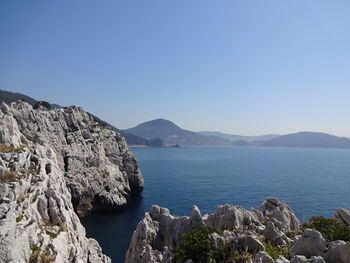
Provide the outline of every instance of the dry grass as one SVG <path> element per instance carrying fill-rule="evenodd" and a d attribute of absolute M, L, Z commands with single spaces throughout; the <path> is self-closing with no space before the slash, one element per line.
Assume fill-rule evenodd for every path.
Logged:
<path fill-rule="evenodd" d="M 40 254 L 40 250 L 32 250 L 32 254 L 31 254 L 29 259 L 29 263 L 37 263 L 38 261 L 39 256 Z"/>
<path fill-rule="evenodd" d="M 0 183 L 4 183 L 15 182 L 20 179 L 20 177 L 16 175 L 17 174 L 13 171 L 7 171 L 1 176 L 0 177 Z"/>
<path fill-rule="evenodd" d="M 60 231 L 63 232 L 67 232 L 68 230 L 67 225 L 63 223 L 56 225 L 58 224 L 51 223 L 53 222 L 46 220 L 48 221 L 44 221 L 43 224 L 40 225 L 46 229 L 51 230 L 52 230 L 56 227 L 58 226 Z"/>
<path fill-rule="evenodd" d="M 28 169 L 28 173 L 31 174 L 35 174 L 36 172 L 36 167 L 35 163 L 31 162 L 31 163 Z"/>
<path fill-rule="evenodd" d="M 40 252 L 40 250 L 34 250 L 36 251 L 32 251 L 32 253 L 29 259 L 29 263 L 50 263 L 54 262 L 56 258 L 56 254 L 50 254 L 50 252 L 48 251 Z"/>
<path fill-rule="evenodd" d="M 32 199 L 31 202 L 32 203 L 33 203 L 37 200 L 38 194 L 35 194 Z"/>
<path fill-rule="evenodd" d="M 290 255 L 291 248 L 292 246 L 288 244 L 284 245 L 275 245 L 270 243 L 266 243 L 268 244 L 265 244 L 265 251 L 275 260 L 280 256 L 282 256 L 288 259 L 291 259 L 291 253 Z"/>
<path fill-rule="evenodd" d="M 18 152 L 26 148 L 27 147 L 26 145 L 22 145 L 18 147 L 3 145 L 5 144 L 0 144 L 0 152 L 5 153 Z"/>
<path fill-rule="evenodd" d="M 29 259 L 29 263 L 51 263 L 55 261 L 57 253 L 53 248 L 52 245 L 49 245 L 46 249 L 45 251 L 41 251 L 41 248 L 35 245 L 31 246 L 32 253 Z"/>
<path fill-rule="evenodd" d="M 63 232 L 67 232 L 68 230 L 67 225 L 63 223 L 61 223 L 59 227 L 60 227 L 60 231 Z"/>
<path fill-rule="evenodd" d="M 40 252 L 40 256 L 39 263 L 49 263 L 54 262 L 56 258 L 56 254 L 51 254 L 49 250 L 47 250 L 45 251 L 41 253 Z"/>
<path fill-rule="evenodd" d="M 248 251 L 239 252 L 235 251 L 231 257 L 232 262 L 239 263 L 245 263 L 250 261 L 253 257 L 253 255 L 249 253 L 248 252 Z"/>
<path fill-rule="evenodd" d="M 32 161 L 28 169 L 24 169 L 24 168 L 19 169 L 18 173 L 24 175 L 28 175 L 32 174 L 35 175 L 36 173 L 36 167 L 34 163 Z"/>
<path fill-rule="evenodd" d="M 27 197 L 27 195 L 25 194 L 21 194 L 17 197 L 16 202 L 17 200 L 17 204 L 19 204 L 24 201 Z"/>
<path fill-rule="evenodd" d="M 40 225 L 43 227 L 50 230 L 54 229 L 57 225 L 53 224 L 51 221 L 47 220 L 46 220 Z"/>

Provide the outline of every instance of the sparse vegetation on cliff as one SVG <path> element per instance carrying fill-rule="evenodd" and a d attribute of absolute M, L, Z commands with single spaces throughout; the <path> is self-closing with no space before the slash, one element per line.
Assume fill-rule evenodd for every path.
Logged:
<path fill-rule="evenodd" d="M 339 240 L 350 241 L 350 228 L 345 225 L 341 223 L 336 219 L 330 218 L 326 218 L 322 216 L 314 216 L 309 219 L 309 221 L 304 224 L 303 224 L 302 228 L 305 229 L 309 228 L 310 229 L 314 229 L 320 232 L 324 238 L 325 238 L 329 241 Z"/>
<path fill-rule="evenodd" d="M 17 147 L 5 145 L 4 144 L 0 144 L 0 151 L 1 153 L 5 153 L 18 152 L 26 148 L 27 147 L 26 145 L 22 145 Z"/>

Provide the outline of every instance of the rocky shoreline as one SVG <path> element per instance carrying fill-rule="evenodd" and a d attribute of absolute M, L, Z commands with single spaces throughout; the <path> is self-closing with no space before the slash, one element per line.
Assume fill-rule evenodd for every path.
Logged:
<path fill-rule="evenodd" d="M 350 263 L 350 242 L 341 240 L 326 240 L 318 230 L 303 227 L 292 210 L 286 203 L 275 198 L 269 198 L 261 204 L 260 209 L 247 210 L 239 206 L 225 205 L 217 207 L 214 213 L 202 216 L 198 207 L 194 206 L 191 216 L 176 217 L 171 215 L 168 209 L 154 205 L 138 225 L 133 235 L 126 257 L 126 263 L 132 263 L 213 262 L 288 263 L 302 263 L 306 262 L 319 263 L 325 262 L 334 263 Z M 345 209 L 338 209 L 336 215 L 337 220 L 329 219 L 348 231 L 350 224 L 350 211 Z"/>

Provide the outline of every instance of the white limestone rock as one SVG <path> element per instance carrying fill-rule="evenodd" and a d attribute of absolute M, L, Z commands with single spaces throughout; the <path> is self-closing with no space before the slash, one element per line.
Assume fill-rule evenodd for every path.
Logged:
<path fill-rule="evenodd" d="M 309 229 L 305 229 L 303 235 L 297 240 L 292 248 L 291 252 L 292 256 L 298 255 L 302 255 L 308 258 L 312 257 L 313 256 L 320 256 L 325 257 L 325 256 L 327 252 L 327 243 L 326 241 L 321 234 L 321 233 L 315 230 Z"/>
<path fill-rule="evenodd" d="M 255 259 L 255 263 L 275 263 L 273 259 L 264 251 L 261 252 L 260 252 L 256 255 Z"/>
<path fill-rule="evenodd" d="M 96 240 L 86 238 L 84 228 L 74 211 L 69 190 L 66 186 L 64 176 L 58 164 L 55 151 L 48 146 L 41 146 L 37 145 L 23 150 L 17 153 L 0 153 L 1 164 L 8 170 L 9 167 L 16 167 L 14 182 L 6 182 L 1 184 L 1 208 L 2 214 L 0 218 L 0 262 L 20 263 L 35 259 L 48 258 L 53 262 L 108 263 L 112 261 L 103 254 Z M 47 165 L 51 167 L 48 174 Z"/>
<path fill-rule="evenodd" d="M 340 222 L 344 223 L 345 225 L 350 226 L 350 211 L 344 208 L 341 208 L 337 209 L 335 217 L 340 220 Z"/>
<path fill-rule="evenodd" d="M 275 224 L 276 227 L 283 231 L 287 232 L 298 231 L 300 228 L 300 222 L 295 215 L 292 209 L 286 203 L 281 201 L 276 198 L 272 197 L 270 197 L 263 202 L 260 209 L 266 219 L 273 219 L 277 220 L 280 224 Z"/>
<path fill-rule="evenodd" d="M 277 245 L 283 245 L 291 242 L 289 239 L 282 231 L 275 228 L 275 224 L 271 221 L 268 221 L 264 231 L 263 233 L 266 238 L 271 242 Z"/>
<path fill-rule="evenodd" d="M 15 146 L 37 144 L 49 146 L 55 150 L 59 167 L 64 173 L 66 183 L 71 193 L 74 207 L 79 216 L 85 216 L 94 209 L 107 208 L 117 208 L 127 203 L 127 199 L 132 195 L 140 193 L 143 188 L 143 178 L 135 160 L 126 143 L 125 139 L 119 134 L 97 122 L 92 116 L 81 108 L 73 106 L 51 110 L 47 110 L 42 107 L 35 110 L 27 102 L 16 102 L 9 105 L 2 103 L 0 107 L 0 143 Z"/>
<path fill-rule="evenodd" d="M 256 236 L 252 235 L 239 235 L 237 238 L 237 240 L 236 247 L 238 251 L 247 252 L 254 254 L 264 250 L 265 248 L 263 244 L 261 242 Z"/>
<path fill-rule="evenodd" d="M 327 261 L 333 263 L 350 263 L 350 242 L 348 242 L 337 240 L 339 241 L 335 241 L 331 242 L 330 246 L 329 246 L 327 255 L 326 256 Z"/>
<path fill-rule="evenodd" d="M 264 249 L 264 245 L 258 238 L 266 229 L 263 224 L 268 220 L 271 221 L 272 230 L 267 227 L 266 235 L 268 236 L 278 244 L 290 243 L 291 241 L 281 230 L 299 229 L 299 222 L 291 209 L 284 203 L 276 199 L 274 207 L 271 209 L 267 204 L 261 212 L 255 209 L 247 210 L 239 206 L 229 205 L 225 205 L 217 207 L 213 214 L 208 214 L 201 216 L 200 210 L 194 205 L 191 216 L 176 217 L 171 215 L 168 209 L 154 205 L 139 224 L 133 234 L 129 248 L 126 255 L 126 263 L 159 263 L 170 259 L 164 255 L 165 248 L 174 253 L 174 248 L 179 245 L 183 234 L 191 230 L 205 226 L 211 226 L 221 230 L 220 233 L 215 232 L 208 235 L 209 240 L 213 246 L 219 248 L 224 246 L 231 245 L 238 251 L 248 251 L 252 253 L 256 253 Z M 258 262 L 274 263 L 274 261 L 263 253 L 257 258 Z M 286 223 L 277 230 L 272 222 L 280 224 Z"/>
<path fill-rule="evenodd" d="M 0 144 L 5 145 L 10 149 L 8 153 L 0 153 L 0 233 L 0 262 L 21 263 L 47 258 L 50 262 L 106 263 L 111 261 L 102 251 L 96 240 L 86 238 L 85 231 L 77 215 L 85 216 L 94 209 L 117 208 L 127 203 L 127 199 L 134 194 L 138 194 L 143 188 L 143 178 L 134 158 L 122 136 L 97 122 L 90 114 L 75 106 L 51 110 L 41 107 L 34 109 L 26 102 L 16 102 L 9 105 L 0 103 Z"/>
<path fill-rule="evenodd" d="M 213 214 L 207 215 L 204 218 L 206 224 L 217 227 L 223 230 L 226 229 L 237 229 L 243 227 L 245 221 L 249 222 L 253 225 L 257 226 L 262 225 L 258 217 L 255 212 L 249 211 L 243 208 L 244 207 L 230 205 L 226 205 L 218 206 Z"/>

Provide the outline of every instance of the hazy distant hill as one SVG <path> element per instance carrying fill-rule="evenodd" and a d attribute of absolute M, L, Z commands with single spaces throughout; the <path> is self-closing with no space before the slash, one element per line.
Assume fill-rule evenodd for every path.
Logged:
<path fill-rule="evenodd" d="M 308 147 L 331 148 L 350 148 L 350 139 L 343 137 L 339 137 L 323 133 L 313 132 L 298 132 L 300 133 L 291 134 L 280 136 L 271 140 L 263 142 L 259 142 L 261 146 L 282 147 Z"/>
<path fill-rule="evenodd" d="M 2 90 L 0 90 L 0 101 L 3 101 L 8 104 L 12 102 L 19 101 L 17 100 L 22 100 L 27 102 L 33 106 L 33 105 L 38 101 L 30 97 L 20 93 L 16 93 Z"/>
<path fill-rule="evenodd" d="M 149 139 L 144 138 L 127 132 L 119 129 L 105 121 L 94 115 L 90 113 L 95 119 L 96 121 L 102 123 L 100 124 L 105 125 L 124 136 L 124 137 L 129 145 L 134 146 L 138 145 L 139 146 L 161 147 L 165 146 L 164 145 L 164 142 L 160 139 L 159 138 Z"/>
<path fill-rule="evenodd" d="M 225 139 L 213 136 L 206 136 L 195 133 L 181 128 L 172 122 L 168 120 L 162 119 L 158 119 L 149 121 L 142 123 L 135 127 L 123 131 L 149 139 L 159 138 L 163 140 L 166 145 L 173 145 L 177 144 L 182 145 L 233 145 L 230 141 Z"/>
<path fill-rule="evenodd" d="M 126 140 L 129 145 L 142 145 L 146 146 L 159 147 L 163 146 L 163 141 L 159 139 L 156 139 L 150 140 L 124 132 L 118 129 L 112 125 L 107 122 L 102 120 L 96 116 L 92 114 L 91 114 L 95 119 L 97 121 L 103 124 L 104 125 L 109 126 L 111 129 L 120 133 L 124 136 Z M 3 90 L 0 90 L 0 101 L 3 101 L 8 104 L 19 100 L 23 100 L 27 102 L 33 106 L 39 101 L 26 95 L 19 93 L 12 92 Z M 57 104 L 50 104 L 52 108 L 56 108 L 63 107 Z"/>
<path fill-rule="evenodd" d="M 275 134 L 271 134 L 258 136 L 245 136 L 230 134 L 223 133 L 219 132 L 203 131 L 200 131 L 196 133 L 207 136 L 214 136 L 226 139 L 234 142 L 239 141 L 251 142 L 256 141 L 267 141 L 280 136 L 280 135 Z"/>
<path fill-rule="evenodd" d="M 25 101 L 32 105 L 33 106 L 39 101 L 37 100 L 36 100 L 26 95 L 19 93 L 2 90 L 0 90 L 0 101 L 3 101 L 8 104 L 19 100 Z M 63 106 L 61 106 L 57 104 L 50 104 L 51 106 L 51 108 L 59 108 Z"/>

